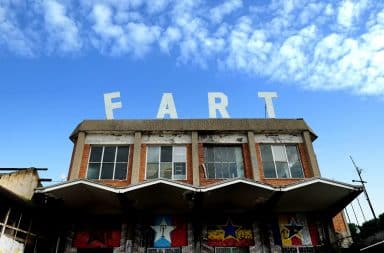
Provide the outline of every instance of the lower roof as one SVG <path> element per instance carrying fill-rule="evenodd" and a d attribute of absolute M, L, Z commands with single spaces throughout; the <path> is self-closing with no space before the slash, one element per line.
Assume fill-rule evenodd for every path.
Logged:
<path fill-rule="evenodd" d="M 65 208 L 91 210 L 96 213 L 120 213 L 125 207 L 137 210 L 178 211 L 184 212 L 196 207 L 207 210 L 219 209 L 223 210 L 227 209 L 250 210 L 265 209 L 276 212 L 325 212 L 333 215 L 340 211 L 362 192 L 361 187 L 323 178 L 308 179 L 283 187 L 276 187 L 266 184 L 245 179 L 233 179 L 224 181 L 204 187 L 196 187 L 184 183 L 162 179 L 152 180 L 125 187 L 115 187 L 109 186 L 85 179 L 80 179 L 36 189 L 36 194 L 41 194 L 61 200 Z"/>

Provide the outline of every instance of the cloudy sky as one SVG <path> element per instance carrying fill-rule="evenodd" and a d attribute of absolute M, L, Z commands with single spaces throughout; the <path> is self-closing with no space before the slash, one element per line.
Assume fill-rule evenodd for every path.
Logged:
<path fill-rule="evenodd" d="M 3 119 L 1 139 L 7 147 L 0 158 L 0 167 L 42 166 L 51 168 L 47 175 L 58 181 L 68 168 L 72 145 L 67 138 L 74 127 L 83 119 L 104 119 L 103 93 L 120 91 L 123 108 L 116 112 L 116 119 L 155 118 L 160 100 L 163 92 L 173 92 L 179 118 L 208 118 L 207 91 L 223 91 L 229 98 L 229 115 L 238 118 L 256 118 L 265 116 L 262 100 L 257 98 L 257 91 L 277 91 L 279 96 L 275 101 L 277 118 L 304 118 L 319 136 L 315 146 L 323 176 L 349 182 L 355 175 L 348 156 L 352 154 L 364 170 L 378 213 L 384 211 L 380 196 L 383 192 L 378 177 L 383 178 L 383 134 L 381 129 L 384 88 L 384 3 L 380 1 L 255 1 L 230 0 L 226 1 L 172 0 L 145 1 L 141 0 L 61 0 L 0 0 L 0 111 Z"/>

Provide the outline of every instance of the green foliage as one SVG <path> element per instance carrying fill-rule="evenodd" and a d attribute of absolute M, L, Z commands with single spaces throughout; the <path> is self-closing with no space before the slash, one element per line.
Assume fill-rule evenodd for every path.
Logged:
<path fill-rule="evenodd" d="M 384 213 L 383 213 L 381 214 L 380 214 L 377 220 L 373 219 L 363 223 L 360 227 L 357 225 L 353 223 L 348 223 L 349 228 L 351 232 L 352 237 L 355 238 L 363 239 L 373 235 L 378 232 L 380 231 L 384 231 Z M 360 233 L 358 232 L 360 229 Z"/>

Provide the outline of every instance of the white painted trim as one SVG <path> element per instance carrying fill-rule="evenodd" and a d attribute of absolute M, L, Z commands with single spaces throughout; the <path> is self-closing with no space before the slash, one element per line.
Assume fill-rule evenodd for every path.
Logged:
<path fill-rule="evenodd" d="M 85 144 L 102 145 L 124 145 L 133 144 L 134 142 L 134 136 L 133 134 L 119 135 L 115 135 L 95 134 L 87 134 L 85 138 Z"/>
<path fill-rule="evenodd" d="M 255 135 L 255 142 L 258 143 L 266 143 L 275 144 L 279 143 L 283 144 L 298 143 L 303 143 L 303 139 L 301 135 L 297 135 L 281 134 L 276 135 L 258 134 L 259 135 Z"/>
<path fill-rule="evenodd" d="M 206 134 L 208 135 L 199 134 L 198 142 L 201 143 L 210 143 L 215 144 L 213 143 L 222 144 L 239 144 L 246 143 L 248 142 L 247 135 L 245 134 Z"/>
<path fill-rule="evenodd" d="M 191 191 L 199 191 L 196 188 L 185 185 L 180 184 L 178 183 L 167 181 L 168 180 L 156 179 L 158 180 L 148 181 L 147 181 L 143 183 L 127 187 L 128 188 L 120 189 L 119 193 L 124 193 L 147 187 L 150 186 L 160 184 L 164 184 L 175 187 Z"/>
<path fill-rule="evenodd" d="M 62 189 L 80 184 L 82 184 L 104 190 L 116 193 L 118 193 L 118 189 L 117 189 L 113 187 L 97 183 L 94 183 L 87 180 L 80 179 L 80 180 L 73 181 L 56 185 L 50 186 L 43 188 L 39 188 L 34 191 L 37 193 L 46 193 L 57 190 Z"/>
<path fill-rule="evenodd" d="M 351 185 L 351 186 L 336 182 L 323 179 L 319 178 L 303 182 L 293 185 L 282 188 L 281 187 L 281 191 L 286 191 L 284 192 L 290 191 L 295 189 L 304 187 L 312 184 L 319 183 L 326 184 L 330 185 L 347 189 L 352 190 L 356 190 L 356 188 Z"/>
<path fill-rule="evenodd" d="M 153 134 L 149 135 L 147 134 L 143 134 L 142 137 L 142 143 L 145 144 L 162 144 L 166 145 L 183 144 L 191 144 L 192 138 L 190 134 Z"/>
<path fill-rule="evenodd" d="M 207 192 L 213 190 L 214 190 L 228 186 L 235 184 L 242 183 L 257 187 L 273 191 L 277 190 L 273 187 L 255 182 L 251 182 L 246 180 L 241 179 L 237 179 L 235 180 L 229 181 L 215 185 L 205 188 L 201 188 L 200 192 Z"/>

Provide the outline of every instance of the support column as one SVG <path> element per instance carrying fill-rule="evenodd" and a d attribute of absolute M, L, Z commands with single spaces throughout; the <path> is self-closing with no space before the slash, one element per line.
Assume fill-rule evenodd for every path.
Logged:
<path fill-rule="evenodd" d="M 139 177 L 141 157 L 141 132 L 135 132 L 134 141 L 133 159 L 132 166 L 132 171 L 131 184 L 135 184 L 139 183 Z"/>
<path fill-rule="evenodd" d="M 316 156 L 314 151 L 312 142 L 309 131 L 304 131 L 303 134 L 303 138 L 305 146 L 308 156 L 312 171 L 314 177 L 321 177 L 321 176 Z"/>
<path fill-rule="evenodd" d="M 256 151 L 255 144 L 255 137 L 254 132 L 249 131 L 247 134 L 248 138 L 248 144 L 251 162 L 253 178 L 256 181 L 260 181 L 260 174 L 258 164 Z"/>
<path fill-rule="evenodd" d="M 85 133 L 83 132 L 79 132 L 77 136 L 77 139 L 75 145 L 72 163 L 71 164 L 70 172 L 68 180 L 76 179 L 79 177 L 79 173 L 82 159 L 84 146 L 85 142 Z"/>
<path fill-rule="evenodd" d="M 193 185 L 195 186 L 199 186 L 200 182 L 199 167 L 199 159 L 198 140 L 198 132 L 194 131 L 193 133 L 192 131 L 192 163 L 193 181 Z"/>

